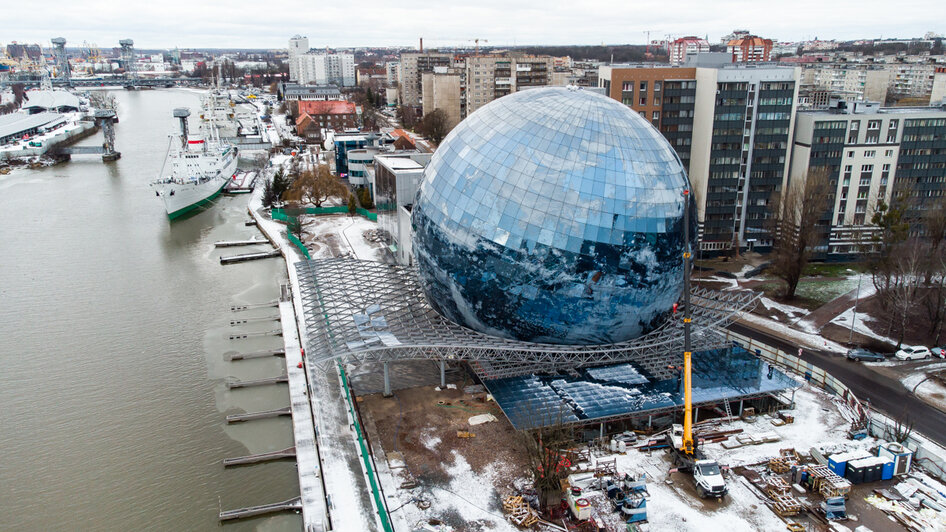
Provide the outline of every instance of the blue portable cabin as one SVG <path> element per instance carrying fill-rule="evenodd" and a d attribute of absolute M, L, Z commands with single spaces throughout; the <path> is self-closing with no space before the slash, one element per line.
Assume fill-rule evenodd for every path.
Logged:
<path fill-rule="evenodd" d="M 834 454 L 828 458 L 828 465 L 829 469 L 839 476 L 846 477 L 846 470 L 848 462 L 872 456 L 869 452 L 862 450 L 853 450 Z"/>

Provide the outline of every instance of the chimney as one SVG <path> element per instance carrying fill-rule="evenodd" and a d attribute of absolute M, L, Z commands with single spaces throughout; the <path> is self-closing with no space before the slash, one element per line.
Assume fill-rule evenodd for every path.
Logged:
<path fill-rule="evenodd" d="M 420 37 L 419 42 L 419 52 L 423 53 L 423 39 L 424 38 Z"/>

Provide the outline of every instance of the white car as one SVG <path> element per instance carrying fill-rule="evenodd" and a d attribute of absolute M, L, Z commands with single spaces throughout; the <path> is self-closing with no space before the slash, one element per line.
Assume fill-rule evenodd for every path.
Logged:
<path fill-rule="evenodd" d="M 895 357 L 899 360 L 919 360 L 931 358 L 932 354 L 929 348 L 922 346 L 906 346 L 896 352 Z"/>

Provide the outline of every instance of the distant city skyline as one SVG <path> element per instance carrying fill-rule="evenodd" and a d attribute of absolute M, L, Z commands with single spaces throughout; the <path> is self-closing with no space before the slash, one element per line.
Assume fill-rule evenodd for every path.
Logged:
<path fill-rule="evenodd" d="M 244 0 L 197 2 L 171 1 L 142 3 L 107 0 L 74 1 L 47 0 L 43 10 L 55 16 L 37 17 L 34 5 L 18 2 L 5 7 L 0 29 L 4 45 L 11 42 L 48 44 L 52 37 L 63 36 L 72 48 L 86 41 L 107 49 L 118 46 L 118 39 L 132 38 L 137 48 L 284 48 L 293 34 L 308 35 L 311 47 L 415 47 L 422 36 L 426 48 L 472 46 L 472 39 L 479 38 L 481 46 L 645 44 L 648 29 L 652 40 L 689 35 L 708 36 L 711 44 L 736 29 L 746 29 L 757 35 L 782 41 L 797 41 L 817 38 L 842 40 L 919 37 L 927 32 L 946 33 L 946 3 L 934 0 L 919 0 L 906 7 L 876 0 L 825 2 L 821 0 L 802 0 L 777 6 L 761 1 L 721 0 L 714 2 L 685 1 L 672 4 L 672 9 L 648 10 L 645 5 L 607 0 L 596 2 L 590 7 L 570 1 L 548 0 L 540 4 L 518 0 L 482 0 L 472 3 L 449 0 L 418 7 L 374 0 L 318 6 L 301 0 L 280 1 L 273 9 L 260 8 L 261 3 Z"/>

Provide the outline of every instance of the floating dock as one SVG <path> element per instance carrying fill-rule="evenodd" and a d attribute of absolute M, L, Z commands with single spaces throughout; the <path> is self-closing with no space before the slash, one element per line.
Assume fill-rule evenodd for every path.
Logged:
<path fill-rule="evenodd" d="M 277 349 L 275 350 L 259 351 L 247 353 L 238 353 L 230 356 L 228 360 L 232 361 L 253 359 L 258 358 L 263 358 L 273 356 L 285 356 L 285 349 Z"/>
<path fill-rule="evenodd" d="M 282 375 L 280 376 L 248 381 L 241 381 L 237 380 L 229 381 L 226 384 L 228 389 L 242 388 L 266 385 L 271 384 L 288 383 L 288 375 Z"/>
<path fill-rule="evenodd" d="M 227 257 L 219 256 L 220 264 L 230 264 L 255 260 L 278 257 L 281 257 L 281 253 L 277 250 L 273 250 L 265 252 L 252 253 Z"/>
<path fill-rule="evenodd" d="M 289 458 L 296 458 L 295 446 L 282 450 L 256 454 L 232 458 L 223 459 L 223 466 L 228 467 L 242 465 L 246 465 Z"/>
<path fill-rule="evenodd" d="M 234 326 L 251 323 L 258 322 L 280 321 L 280 316 L 266 316 L 264 317 L 254 317 L 250 318 L 234 319 L 229 322 L 230 326 Z"/>
<path fill-rule="evenodd" d="M 238 414 L 228 415 L 226 418 L 227 423 L 234 423 L 285 416 L 291 416 L 291 409 L 289 406 L 284 408 L 266 411 Z"/>
<path fill-rule="evenodd" d="M 287 511 L 294 511 L 302 509 L 302 501 L 300 496 L 286 501 L 234 510 L 221 511 L 218 518 L 223 521 L 248 518 L 263 515 Z"/>
<path fill-rule="evenodd" d="M 246 194 L 253 191 L 259 173 L 255 172 L 239 172 L 224 186 L 224 193 L 233 194 Z"/>

